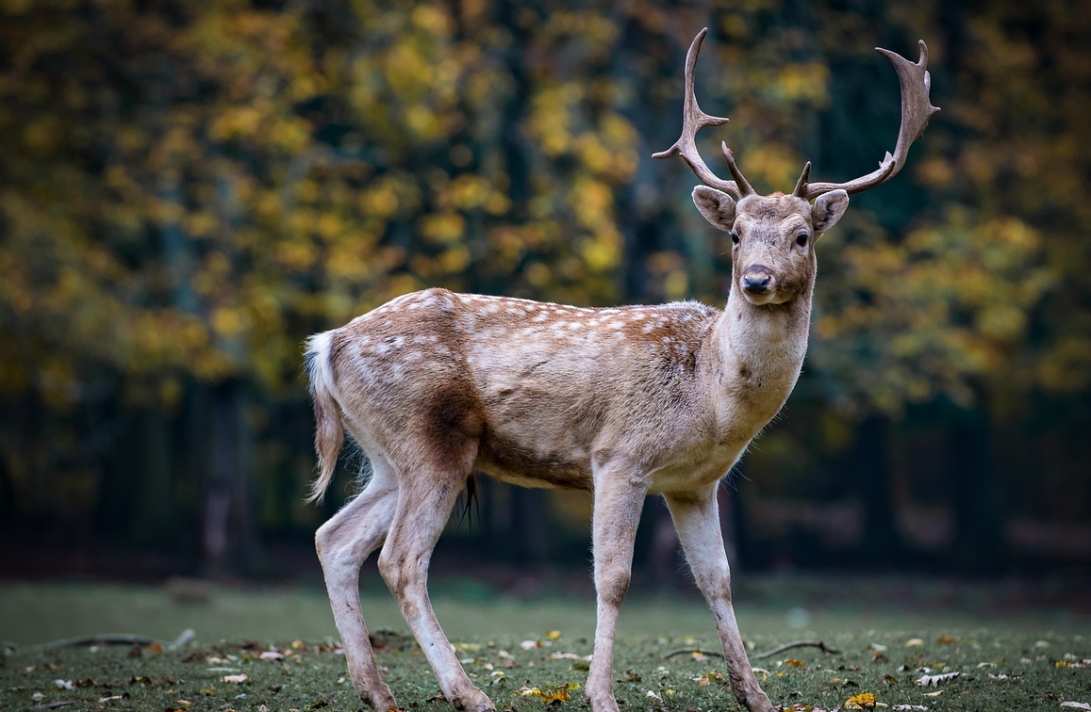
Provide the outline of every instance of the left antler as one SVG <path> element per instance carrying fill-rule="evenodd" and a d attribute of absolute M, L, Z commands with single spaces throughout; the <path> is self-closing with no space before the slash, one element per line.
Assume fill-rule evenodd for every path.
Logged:
<path fill-rule="evenodd" d="M 920 58 L 916 64 L 892 51 L 881 48 L 875 49 L 890 60 L 898 75 L 901 88 L 901 126 L 893 156 L 888 151 L 878 169 L 869 174 L 845 183 L 809 183 L 810 161 L 805 166 L 793 194 L 809 200 L 830 191 L 842 189 L 851 194 L 867 190 L 883 183 L 898 173 L 904 165 L 910 145 L 922 135 L 931 115 L 941 109 L 930 104 L 930 75 L 927 70 L 928 52 L 925 42 L 919 40 Z"/>

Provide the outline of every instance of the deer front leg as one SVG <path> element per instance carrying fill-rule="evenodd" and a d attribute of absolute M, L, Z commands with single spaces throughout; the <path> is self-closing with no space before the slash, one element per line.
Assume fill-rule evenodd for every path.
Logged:
<path fill-rule="evenodd" d="M 618 712 L 618 706 L 612 691 L 612 662 L 614 641 L 619 608 L 629 588 L 635 536 L 643 502 L 647 489 L 640 479 L 622 468 L 596 468 L 593 513 L 593 548 L 594 574 L 597 596 L 597 621 L 593 653 L 586 688 L 586 693 L 593 712 Z"/>
<path fill-rule="evenodd" d="M 733 609 L 730 590 L 730 571 L 721 533 L 716 496 L 717 483 L 699 492 L 670 494 L 665 497 L 697 584 L 711 608 L 721 641 L 731 687 L 738 701 L 750 712 L 769 712 L 774 709 L 755 678 L 741 639 Z"/>

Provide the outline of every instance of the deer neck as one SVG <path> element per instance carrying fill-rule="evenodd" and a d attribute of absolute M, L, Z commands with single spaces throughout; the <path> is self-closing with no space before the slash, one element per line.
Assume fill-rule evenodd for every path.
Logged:
<path fill-rule="evenodd" d="M 717 383 L 726 386 L 726 410 L 738 415 L 738 405 L 746 405 L 760 419 L 769 418 L 781 407 L 793 388 L 800 372 L 807 347 L 813 283 L 797 297 L 786 304 L 757 306 L 752 304 L 733 286 L 724 312 L 710 335 L 715 342 L 712 351 L 717 357 L 713 366 Z"/>

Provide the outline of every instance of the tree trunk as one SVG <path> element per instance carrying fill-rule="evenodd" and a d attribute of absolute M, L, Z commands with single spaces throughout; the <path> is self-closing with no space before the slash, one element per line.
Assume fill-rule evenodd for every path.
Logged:
<path fill-rule="evenodd" d="M 139 463 L 133 477 L 129 479 L 129 485 L 135 489 L 135 506 L 132 516 L 133 539 L 141 545 L 163 545 L 175 540 L 173 514 L 174 510 L 173 471 L 168 423 L 161 407 L 145 407 L 139 411 L 133 424 L 138 437 L 135 443 L 135 459 Z"/>
<path fill-rule="evenodd" d="M 246 421 L 247 400 L 244 387 L 240 381 L 230 380 L 217 387 L 212 394 L 211 466 L 204 496 L 204 562 L 206 574 L 213 578 L 223 578 L 247 569 L 258 557 L 253 506 L 253 459 L 252 434 Z"/>
<path fill-rule="evenodd" d="M 978 407 L 973 409 L 954 406 L 948 443 L 955 499 L 956 535 L 954 549 L 956 563 L 961 571 L 988 572 L 996 570 L 1005 563 L 1007 556 L 1003 526 L 1004 518 L 1001 496 L 992 460 L 991 429 L 984 407 L 984 395 L 979 393 Z"/>
<path fill-rule="evenodd" d="M 884 416 L 873 414 L 866 417 L 859 427 L 855 449 L 850 466 L 858 479 L 860 497 L 863 505 L 864 537 L 861 547 L 861 553 L 868 561 L 889 561 L 904 556 L 904 548 L 896 526 L 896 518 L 892 500 L 890 467 L 887 459 L 890 434 L 890 421 Z"/>
<path fill-rule="evenodd" d="M 541 563 L 547 560 L 551 552 L 549 529 L 546 494 L 543 490 L 518 487 L 511 487 L 510 500 L 512 508 L 512 533 L 515 544 L 515 554 L 522 563 Z"/>

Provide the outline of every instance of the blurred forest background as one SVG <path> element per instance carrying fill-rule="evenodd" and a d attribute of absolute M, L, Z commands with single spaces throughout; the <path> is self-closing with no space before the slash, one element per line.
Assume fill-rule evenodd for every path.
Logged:
<path fill-rule="evenodd" d="M 1091 252 L 1091 139 L 1091 1 L 723 0 L 520 3 L 513 0 L 1 0 L 0 5 L 0 534 L 6 542 L 0 572 L 75 571 L 79 557 L 106 566 L 233 576 L 283 575 L 295 549 L 308 561 L 313 530 L 351 494 L 359 462 L 347 457 L 324 508 L 301 504 L 314 469 L 311 412 L 301 369 L 301 341 L 400 294 L 428 286 L 592 305 L 695 299 L 722 306 L 731 273 L 727 237 L 708 228 L 688 199 L 695 180 L 680 160 L 652 161 L 680 132 L 684 50 L 701 26 L 711 29 L 696 76 L 702 108 L 732 121 L 699 137 L 705 157 L 723 174 L 715 146 L 725 139 L 758 191 L 789 190 L 808 158 L 816 180 L 846 180 L 872 170 L 897 136 L 900 100 L 895 74 L 875 45 L 917 59 L 917 39 L 928 41 L 936 115 L 896 180 L 855 198 L 846 217 L 818 246 L 820 265 L 811 346 L 801 380 L 781 417 L 752 448 L 723 492 L 734 563 L 753 568 L 846 567 L 976 572 L 1080 570 L 1091 568 Z M 587 497 L 510 488 L 487 482 L 472 527 L 455 527 L 450 540 L 480 560 L 588 568 Z M 648 503 L 637 562 L 652 566 L 673 550 L 660 506 Z"/>

